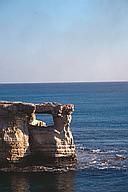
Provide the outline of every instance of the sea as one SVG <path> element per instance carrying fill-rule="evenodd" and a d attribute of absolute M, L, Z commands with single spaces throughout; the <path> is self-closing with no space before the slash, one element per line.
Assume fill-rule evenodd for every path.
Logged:
<path fill-rule="evenodd" d="M 128 82 L 103 82 L 99 83 L 46 83 L 24 84 L 0 84 L 0 100 L 13 101 L 20 101 L 36 103 L 51 102 L 56 102 L 66 104 L 74 104 L 75 106 L 71 127 L 77 151 L 77 159 L 76 166 L 72 169 L 66 169 L 54 170 L 54 168 L 49 171 L 38 173 L 12 173 L 14 174 L 6 173 L 7 174 L 0 173 L 0 192 L 127 192 L 128 190 Z M 52 124 L 52 119 L 50 115 L 49 116 L 39 117 L 37 118 L 44 118 L 48 124 Z"/>

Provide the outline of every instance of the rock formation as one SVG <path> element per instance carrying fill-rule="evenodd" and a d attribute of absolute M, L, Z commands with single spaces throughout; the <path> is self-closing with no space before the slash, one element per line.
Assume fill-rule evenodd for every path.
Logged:
<path fill-rule="evenodd" d="M 34 156 L 36 158 L 41 157 L 41 159 L 47 159 L 64 158 L 62 157 L 68 158 L 75 159 L 76 155 L 74 142 L 70 128 L 71 119 L 72 117 L 72 113 L 74 110 L 74 105 L 68 104 L 70 105 L 64 105 L 56 103 L 49 103 L 35 104 L 19 102 L 7 102 L 1 101 L 0 104 L 0 164 L 5 163 L 19 163 L 28 158 L 31 162 Z M 47 126 L 45 122 L 36 119 L 36 114 L 52 114 L 54 125 Z"/>

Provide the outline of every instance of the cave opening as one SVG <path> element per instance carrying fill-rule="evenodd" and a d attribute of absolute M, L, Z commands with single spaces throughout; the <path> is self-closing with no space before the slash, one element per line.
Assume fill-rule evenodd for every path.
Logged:
<path fill-rule="evenodd" d="M 45 122 L 47 127 L 48 126 L 54 125 L 53 118 L 53 116 L 49 114 L 36 114 L 36 120 Z"/>

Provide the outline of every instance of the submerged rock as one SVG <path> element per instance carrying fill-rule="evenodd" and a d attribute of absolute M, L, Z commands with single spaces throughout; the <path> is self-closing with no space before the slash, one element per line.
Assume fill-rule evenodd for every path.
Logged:
<path fill-rule="evenodd" d="M 0 104 L 0 164 L 1 168 L 5 167 L 11 164 L 20 164 L 24 165 L 29 164 L 35 165 L 38 164 L 42 164 L 45 162 L 51 162 L 62 159 L 66 159 L 75 160 L 76 154 L 75 147 L 71 130 L 70 125 L 72 117 L 72 113 L 74 110 L 74 105 L 70 104 L 66 105 L 55 103 L 47 103 L 37 104 L 18 102 L 7 102 L 1 101 Z M 45 122 L 36 119 L 36 114 L 52 114 L 54 124 L 48 127 Z"/>

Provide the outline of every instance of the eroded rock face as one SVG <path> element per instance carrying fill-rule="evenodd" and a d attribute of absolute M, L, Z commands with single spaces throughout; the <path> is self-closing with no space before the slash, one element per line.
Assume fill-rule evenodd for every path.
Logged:
<path fill-rule="evenodd" d="M 39 152 L 37 153 L 41 153 L 46 157 L 70 157 L 74 158 L 76 154 L 75 153 L 75 147 L 72 134 L 70 128 L 72 113 L 74 110 L 74 106 L 72 105 L 61 105 L 50 103 L 46 103 L 48 104 L 36 105 L 36 111 L 40 113 L 47 113 L 52 114 L 54 123 L 54 125 L 45 127 L 35 125 L 30 126 L 30 135 L 31 151 L 34 153 Z"/>
<path fill-rule="evenodd" d="M 1 161 L 17 162 L 19 160 L 30 154 L 29 143 L 29 135 L 28 128 L 30 119 L 35 109 L 35 106 L 31 104 L 23 103 L 17 103 L 1 102 L 0 105 L 0 155 Z"/>
<path fill-rule="evenodd" d="M 50 103 L 36 104 L 17 102 L 0 102 L 0 158 L 2 162 L 9 162 L 18 163 L 26 157 L 31 157 L 34 155 L 41 154 L 39 155 L 46 158 L 67 157 L 75 158 L 76 154 L 75 147 L 72 134 L 70 128 L 72 113 L 74 110 L 74 105 L 63 105 L 55 103 Z M 53 115 L 53 120 L 54 124 L 50 126 L 46 126 L 46 123 L 42 121 L 36 119 L 36 114 L 46 114 L 44 113 Z"/>

